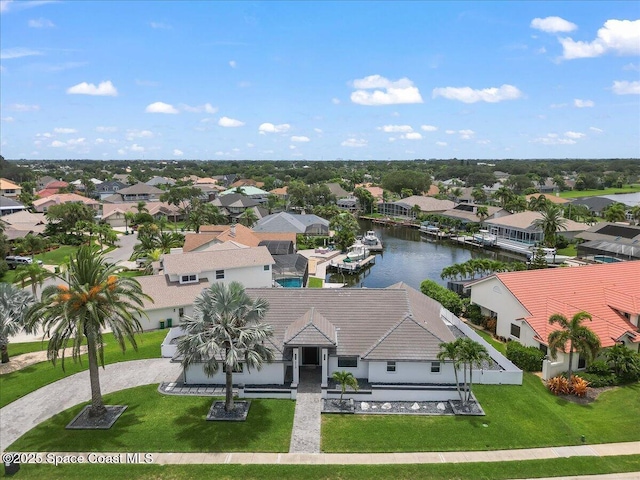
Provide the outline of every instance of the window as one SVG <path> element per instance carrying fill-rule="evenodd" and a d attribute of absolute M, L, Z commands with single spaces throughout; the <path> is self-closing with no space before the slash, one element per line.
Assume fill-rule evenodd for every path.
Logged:
<path fill-rule="evenodd" d="M 264 265 L 264 271 L 269 271 L 270 269 L 270 265 Z"/>
<path fill-rule="evenodd" d="M 194 275 L 182 275 L 181 278 L 180 283 L 188 283 L 195 282 L 198 280 L 197 275 L 193 274 Z"/>
<path fill-rule="evenodd" d="M 179 317 L 183 317 L 184 315 L 184 308 L 180 307 L 182 308 L 179 308 Z"/>
<path fill-rule="evenodd" d="M 338 359 L 338 367 L 348 367 L 355 368 L 359 365 L 357 365 L 358 361 L 358 357 L 356 356 L 339 356 Z"/>
<path fill-rule="evenodd" d="M 543 352 L 546 356 L 548 352 L 548 349 L 546 345 L 540 344 L 539 346 L 539 350 Z"/>
<path fill-rule="evenodd" d="M 241 362 L 237 367 L 233 369 L 232 373 L 243 373 L 243 365 Z M 227 369 L 227 365 L 225 364 L 223 364 L 223 373 L 226 373 Z"/>
<path fill-rule="evenodd" d="M 520 326 L 513 324 L 511 324 L 511 328 L 510 332 L 511 336 L 518 338 L 520 338 L 521 328 Z"/>
<path fill-rule="evenodd" d="M 396 362 L 394 361 L 389 361 L 391 362 L 387 362 L 386 368 L 387 372 L 394 373 L 396 372 Z"/>
<path fill-rule="evenodd" d="M 216 270 L 216 279 L 224 279 L 225 277 L 224 270 Z"/>
<path fill-rule="evenodd" d="M 440 367 L 441 369 L 440 363 L 441 362 L 431 362 L 431 373 L 440 373 Z"/>
<path fill-rule="evenodd" d="M 578 368 L 581 369 L 585 368 L 586 366 L 586 360 L 584 357 L 580 356 L 578 363 Z"/>

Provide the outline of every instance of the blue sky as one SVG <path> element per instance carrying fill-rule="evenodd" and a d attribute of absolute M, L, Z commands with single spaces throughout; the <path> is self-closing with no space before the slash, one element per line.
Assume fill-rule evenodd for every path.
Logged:
<path fill-rule="evenodd" d="M 9 1 L 1 0 L 0 47 L 1 153 L 7 159 L 291 159 L 538 158 L 581 158 L 640 157 L 640 3 L 631 1 L 547 2 L 331 2 Z"/>

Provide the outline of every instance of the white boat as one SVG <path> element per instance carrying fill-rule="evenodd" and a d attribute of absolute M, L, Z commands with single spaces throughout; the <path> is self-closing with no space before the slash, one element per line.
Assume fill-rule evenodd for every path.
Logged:
<path fill-rule="evenodd" d="M 438 233 L 440 230 L 440 228 L 434 225 L 426 224 L 422 224 L 419 229 L 421 232 L 432 233 Z"/>
<path fill-rule="evenodd" d="M 560 264 L 573 257 L 565 255 L 558 255 L 556 249 L 547 247 L 541 247 L 546 263 L 551 264 Z M 531 262 L 534 258 L 538 249 L 534 247 L 531 247 L 532 252 L 527 255 L 529 260 Z"/>
<path fill-rule="evenodd" d="M 381 245 L 381 243 L 378 237 L 376 236 L 375 231 L 371 230 L 367 231 L 362 240 L 362 244 L 369 246 L 374 246 Z"/>
<path fill-rule="evenodd" d="M 356 261 L 366 259 L 369 255 L 369 249 L 363 243 L 357 243 L 349 247 L 346 257 L 345 261 Z"/>
<path fill-rule="evenodd" d="M 480 230 L 479 232 L 473 235 L 473 240 L 482 245 L 489 246 L 495 246 L 497 243 L 497 238 L 495 235 L 489 234 L 488 230 Z"/>

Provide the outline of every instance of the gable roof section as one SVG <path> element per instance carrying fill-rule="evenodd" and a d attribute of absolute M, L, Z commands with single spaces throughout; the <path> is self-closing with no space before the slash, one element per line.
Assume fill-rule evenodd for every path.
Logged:
<path fill-rule="evenodd" d="M 176 275 L 200 273 L 215 270 L 219 270 L 248 267 L 256 266 L 273 265 L 274 261 L 266 247 L 255 247 L 242 250 L 242 254 L 238 254 L 237 249 L 229 249 L 173 254 L 164 255 L 163 260 L 163 264 L 164 274 Z"/>
<path fill-rule="evenodd" d="M 0 178 L 0 190 L 12 190 L 21 189 L 21 187 L 5 178 Z"/>
<path fill-rule="evenodd" d="M 37 208 L 43 205 L 46 205 L 52 203 L 57 205 L 67 203 L 76 202 L 80 202 L 86 205 L 91 206 L 100 205 L 97 201 L 83 196 L 71 193 L 64 194 L 54 194 L 47 197 L 38 199 L 33 201 L 33 205 Z"/>
<path fill-rule="evenodd" d="M 585 324 L 597 334 L 603 347 L 613 346 L 616 340 L 629 331 L 634 331 L 638 329 L 618 312 L 640 314 L 640 260 L 609 264 L 503 273 L 495 275 L 531 315 L 525 319 L 535 331 L 540 341 L 546 345 L 549 333 L 559 328 L 555 325 L 550 325 L 548 321 L 550 316 L 556 313 L 561 313 L 570 319 L 577 312 L 586 310 L 592 317 L 592 321 Z"/>
<path fill-rule="evenodd" d="M 165 193 L 160 189 L 140 182 L 136 184 L 119 190 L 117 194 L 124 195 L 128 195 L 151 194 L 158 195 Z"/>
<path fill-rule="evenodd" d="M 394 203 L 404 204 L 409 206 L 411 209 L 414 205 L 418 205 L 422 211 L 446 211 L 454 208 L 456 204 L 452 201 L 448 200 L 442 200 L 431 197 L 417 195 L 413 195 L 402 199 Z"/>
<path fill-rule="evenodd" d="M 330 222 L 314 214 L 300 215 L 295 215 L 285 212 L 275 214 L 272 214 L 260 219 L 254 227 L 255 232 L 286 232 L 305 233 L 308 226 L 316 224 L 322 225 L 328 227 Z"/>
<path fill-rule="evenodd" d="M 311 307 L 307 312 L 292 323 L 286 328 L 284 338 L 284 345 L 326 346 L 335 346 L 337 342 L 337 332 L 335 326 L 323 316 L 316 311 L 315 307 Z"/>
<path fill-rule="evenodd" d="M 537 220 L 542 218 L 541 212 L 525 211 L 485 221 L 486 224 L 491 225 L 507 227 L 530 231 L 541 231 L 541 229 L 534 227 L 533 223 Z M 573 220 L 566 219 L 566 230 L 562 230 L 560 231 L 579 232 L 587 230 L 590 226 L 587 224 L 573 221 Z"/>

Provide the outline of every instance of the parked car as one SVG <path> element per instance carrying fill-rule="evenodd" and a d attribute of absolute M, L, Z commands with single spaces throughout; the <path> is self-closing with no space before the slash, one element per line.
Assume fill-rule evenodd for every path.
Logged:
<path fill-rule="evenodd" d="M 8 256 L 4 259 L 10 269 L 14 269 L 19 266 L 24 265 L 31 265 L 34 261 L 31 257 L 17 256 Z M 42 265 L 44 263 L 40 260 L 35 261 L 39 265 Z"/>

